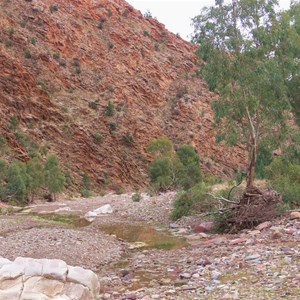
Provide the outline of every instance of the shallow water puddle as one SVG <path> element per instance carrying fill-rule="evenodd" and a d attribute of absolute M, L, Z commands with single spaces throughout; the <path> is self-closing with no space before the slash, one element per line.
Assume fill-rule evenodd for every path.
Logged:
<path fill-rule="evenodd" d="M 90 222 L 84 218 L 81 218 L 80 216 L 69 214 L 61 214 L 49 213 L 45 214 L 33 214 L 32 220 L 44 221 L 50 223 L 61 225 L 67 225 L 75 227 L 83 227 L 87 226 L 91 224 L 91 222 Z"/>
<path fill-rule="evenodd" d="M 184 239 L 172 236 L 166 231 L 158 230 L 150 224 L 128 224 L 118 223 L 116 224 L 111 224 L 99 225 L 98 228 L 106 233 L 117 236 L 119 238 L 127 242 L 132 246 L 129 248 L 134 249 L 138 248 L 147 249 L 155 248 L 158 249 L 176 249 L 181 248 L 187 245 L 186 241 Z"/>

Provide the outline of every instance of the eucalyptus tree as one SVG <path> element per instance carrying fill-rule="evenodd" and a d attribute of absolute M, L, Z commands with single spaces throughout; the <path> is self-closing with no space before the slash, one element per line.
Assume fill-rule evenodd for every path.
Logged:
<path fill-rule="evenodd" d="M 295 79 L 295 75 L 291 75 L 291 71 L 295 66 L 295 58 L 291 58 L 289 45 L 284 46 L 284 34 L 289 41 L 295 40 L 292 36 L 291 29 L 286 22 L 288 28 L 283 29 L 284 13 L 280 13 L 277 8 L 278 0 L 238 0 L 228 3 L 221 0 L 215 0 L 215 6 L 204 8 L 199 15 L 193 19 L 194 31 L 193 41 L 199 45 L 198 54 L 201 62 L 200 73 L 207 82 L 209 89 L 216 92 L 218 96 L 212 103 L 216 122 L 219 126 L 218 140 L 224 140 L 230 145 L 235 145 L 241 143 L 245 144 L 248 152 L 247 180 L 247 189 L 254 187 L 255 169 L 259 147 L 262 142 L 272 144 L 277 147 L 282 143 L 288 129 L 291 107 L 287 84 Z M 285 64 L 285 56 L 288 57 Z"/>

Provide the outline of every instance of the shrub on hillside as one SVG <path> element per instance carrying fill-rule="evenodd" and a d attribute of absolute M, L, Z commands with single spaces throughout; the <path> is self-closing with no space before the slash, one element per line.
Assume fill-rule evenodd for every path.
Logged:
<path fill-rule="evenodd" d="M 141 198 L 142 198 L 140 193 L 136 193 L 131 196 L 133 197 L 131 197 L 133 202 L 140 202 Z"/>
<path fill-rule="evenodd" d="M 199 164 L 200 159 L 195 149 L 190 145 L 184 145 L 180 147 L 179 147 L 176 153 L 179 159 L 182 164 L 182 166 L 179 172 L 178 179 L 178 185 L 182 187 L 183 189 L 187 190 L 194 186 L 196 184 L 202 181 L 202 176 Z"/>
<path fill-rule="evenodd" d="M 159 189 L 165 190 L 169 188 L 172 185 L 173 181 L 171 174 L 171 163 L 170 159 L 164 158 L 158 158 L 151 162 L 151 163 L 149 167 L 148 173 L 152 183 L 156 190 L 161 190 Z"/>
<path fill-rule="evenodd" d="M 160 190 L 165 190 L 172 187 L 179 187 L 187 190 L 202 180 L 201 171 L 199 165 L 199 159 L 198 155 L 193 147 L 189 145 L 184 145 L 178 148 L 176 153 L 172 143 L 165 135 L 152 141 L 147 148 L 147 151 L 156 158 L 150 164 L 148 173 L 151 180 L 151 182 L 155 189 Z"/>
<path fill-rule="evenodd" d="M 190 214 L 194 213 L 199 213 L 204 211 L 206 212 L 211 210 L 213 208 L 211 199 L 208 195 L 209 188 L 203 183 L 199 183 L 188 191 L 181 194 L 176 198 L 174 202 L 174 206 L 170 216 L 172 220 L 176 220 L 184 216 L 192 215 Z"/>
<path fill-rule="evenodd" d="M 266 168 L 266 176 L 269 180 L 272 186 L 277 192 L 281 193 L 284 200 L 285 201 L 291 204 L 298 205 L 300 204 L 300 165 L 291 163 L 292 162 L 287 161 L 283 158 L 275 158 L 271 164 Z"/>

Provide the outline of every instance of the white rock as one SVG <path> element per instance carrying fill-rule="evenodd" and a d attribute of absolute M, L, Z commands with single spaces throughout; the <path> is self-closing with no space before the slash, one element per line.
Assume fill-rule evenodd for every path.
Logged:
<path fill-rule="evenodd" d="M 22 291 L 23 288 L 22 277 L 17 278 L 19 279 L 9 280 L 5 280 L 6 287 L 1 284 L 0 293 L 0 299 L 3 300 L 16 300 L 20 299 L 20 298 Z M 8 285 L 11 285 L 9 288 Z"/>
<path fill-rule="evenodd" d="M 66 279 L 67 272 L 68 270 L 67 265 L 64 261 L 56 259 L 50 259 L 52 260 L 46 259 L 41 259 L 40 261 L 42 262 L 43 270 L 43 277 L 51 278 L 63 281 L 67 280 Z"/>
<path fill-rule="evenodd" d="M 1 281 L 7 279 L 13 279 L 21 276 L 24 275 L 24 265 L 22 265 L 12 262 L 13 263 L 3 265 L 0 270 L 0 279 Z"/>
<path fill-rule="evenodd" d="M 110 204 L 106 204 L 94 210 L 90 211 L 85 214 L 85 218 L 89 221 L 93 221 L 96 217 L 102 214 L 109 214 L 113 213 L 113 210 Z"/>
<path fill-rule="evenodd" d="M 5 258 L 1 257 L 0 258 L 0 269 L 3 265 L 11 263 L 11 261 Z"/>
<path fill-rule="evenodd" d="M 42 276 L 43 266 L 41 261 L 36 259 L 30 258 L 18 257 L 15 259 L 15 263 L 19 264 L 24 266 L 24 275 L 27 276 Z"/>
<path fill-rule="evenodd" d="M 98 215 L 101 214 L 108 214 L 113 213 L 113 210 L 110 204 L 108 204 L 101 206 L 101 207 L 94 210 L 92 211 Z"/>
<path fill-rule="evenodd" d="M 99 281 L 97 275 L 93 272 L 89 270 L 84 269 L 80 267 L 71 267 L 70 265 L 67 277 L 67 281 L 81 284 L 89 288 L 90 291 L 94 294 L 99 293 L 100 287 Z"/>
<path fill-rule="evenodd" d="M 65 286 L 64 290 L 64 294 L 70 298 L 70 299 L 83 300 L 87 299 L 91 299 L 93 298 L 88 288 L 80 284 L 71 283 L 67 283 Z"/>
<path fill-rule="evenodd" d="M 25 281 L 24 286 L 23 293 L 28 295 L 36 293 L 37 294 L 42 294 L 48 297 L 53 297 L 61 295 L 63 291 L 64 287 L 64 283 L 60 281 L 41 277 L 34 276 L 36 277 L 32 277 Z"/>

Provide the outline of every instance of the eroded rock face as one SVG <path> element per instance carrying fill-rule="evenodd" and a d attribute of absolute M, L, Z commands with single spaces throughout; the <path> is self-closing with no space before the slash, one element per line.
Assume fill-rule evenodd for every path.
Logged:
<path fill-rule="evenodd" d="M 200 154 L 203 169 L 219 175 L 229 175 L 232 170 L 240 168 L 244 161 L 244 151 L 239 147 L 229 149 L 216 144 L 214 140 L 213 115 L 210 104 L 215 95 L 207 90 L 207 86 L 197 74 L 196 47 L 169 32 L 156 19 L 144 17 L 124 0 L 107 0 L 103 1 L 85 0 L 51 0 L 34 0 L 30 1 L 0 1 L 0 134 L 4 136 L 12 153 L 17 153 L 17 158 L 27 160 L 33 144 L 25 143 L 16 137 L 14 130 L 10 129 L 10 120 L 13 115 L 20 121 L 18 130 L 42 148 L 49 149 L 57 154 L 65 169 L 68 169 L 75 181 L 81 182 L 81 173 L 87 173 L 96 185 L 142 185 L 147 179 L 147 162 L 150 158 L 144 150 L 151 140 L 162 135 L 170 136 L 176 146 L 187 143 L 193 145 Z M 108 116 L 105 111 L 109 101 L 114 104 L 115 112 L 114 116 Z"/>
<path fill-rule="evenodd" d="M 97 276 L 94 272 L 78 267 L 68 266 L 64 261 L 56 259 L 36 259 L 20 257 L 16 258 L 15 261 L 10 261 L 4 258 L 0 257 L 0 299 L 3 300 L 59 300 L 67 300 L 76 299 L 78 300 L 95 299 L 99 293 L 100 287 L 99 281 Z"/>

